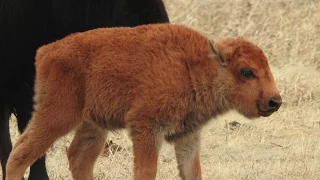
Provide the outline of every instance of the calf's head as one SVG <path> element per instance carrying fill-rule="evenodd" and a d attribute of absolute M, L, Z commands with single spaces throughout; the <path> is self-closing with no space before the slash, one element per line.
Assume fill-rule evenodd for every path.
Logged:
<path fill-rule="evenodd" d="M 218 67 L 218 77 L 223 90 L 222 94 L 227 102 L 228 106 L 235 109 L 248 118 L 254 118 L 262 116 L 266 117 L 279 109 L 282 103 L 282 100 L 269 67 L 267 59 L 265 55 L 261 49 L 252 43 L 240 37 L 236 38 L 232 38 L 220 40 L 218 39 L 210 41 L 210 47 L 216 61 L 217 60 L 220 67 Z"/>

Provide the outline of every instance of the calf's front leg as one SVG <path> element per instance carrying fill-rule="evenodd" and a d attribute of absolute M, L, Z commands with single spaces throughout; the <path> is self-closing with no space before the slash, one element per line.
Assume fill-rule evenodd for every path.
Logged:
<path fill-rule="evenodd" d="M 194 133 L 190 134 L 180 139 L 175 142 L 175 149 L 178 166 L 179 171 L 180 173 L 180 177 L 184 180 L 202 180 L 200 161 L 199 153 L 200 149 L 200 135 L 199 131 Z"/>
<path fill-rule="evenodd" d="M 152 135 L 149 131 L 143 130 L 138 133 L 134 133 L 132 136 L 133 145 L 134 161 L 134 180 L 155 180 L 157 171 L 157 165 L 158 157 L 159 143 L 156 136 Z"/>

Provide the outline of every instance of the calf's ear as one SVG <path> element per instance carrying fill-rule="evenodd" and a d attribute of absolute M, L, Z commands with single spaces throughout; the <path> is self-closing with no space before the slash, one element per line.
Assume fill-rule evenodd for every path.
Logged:
<path fill-rule="evenodd" d="M 232 59 L 234 52 L 234 48 L 227 43 L 224 42 L 224 40 L 218 39 L 210 39 L 209 42 L 209 50 L 210 56 L 214 57 L 221 65 L 225 67 L 229 66 L 230 60 Z"/>

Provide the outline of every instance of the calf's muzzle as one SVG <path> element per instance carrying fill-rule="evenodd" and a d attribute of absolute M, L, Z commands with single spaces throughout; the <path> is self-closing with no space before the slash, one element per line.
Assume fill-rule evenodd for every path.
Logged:
<path fill-rule="evenodd" d="M 278 95 L 270 99 L 267 103 L 268 112 L 269 111 L 273 111 L 273 112 L 277 111 L 280 107 L 282 103 L 282 99 L 280 95 Z"/>
<path fill-rule="evenodd" d="M 277 111 L 280 107 L 282 103 L 282 99 L 280 95 L 277 95 L 265 101 L 264 104 L 260 104 L 258 103 L 257 105 L 259 110 L 259 114 L 262 116 L 266 117 L 271 115 L 273 113 Z"/>

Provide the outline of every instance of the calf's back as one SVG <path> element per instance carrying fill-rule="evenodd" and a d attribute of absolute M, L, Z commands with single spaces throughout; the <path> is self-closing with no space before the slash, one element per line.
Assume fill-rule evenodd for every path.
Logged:
<path fill-rule="evenodd" d="M 188 67 L 192 63 L 205 65 L 209 63 L 208 39 L 200 34 L 183 26 L 177 25 L 161 24 L 163 25 L 147 25 L 134 28 L 104 28 L 88 31 L 84 33 L 76 33 L 54 43 L 39 48 L 36 58 L 37 80 L 38 86 L 44 86 L 46 95 L 59 96 L 63 98 L 52 98 L 57 100 L 68 101 L 68 99 L 63 99 L 64 94 L 73 94 L 82 113 L 84 119 L 98 119 L 108 128 L 119 128 L 125 126 L 125 117 L 130 109 L 146 106 L 147 114 L 161 114 L 159 118 L 178 119 L 186 115 L 193 92 Z M 61 92 L 61 85 L 70 87 L 67 92 Z M 214 68 L 209 71 L 214 72 Z M 55 77 L 50 80 L 50 76 Z"/>

